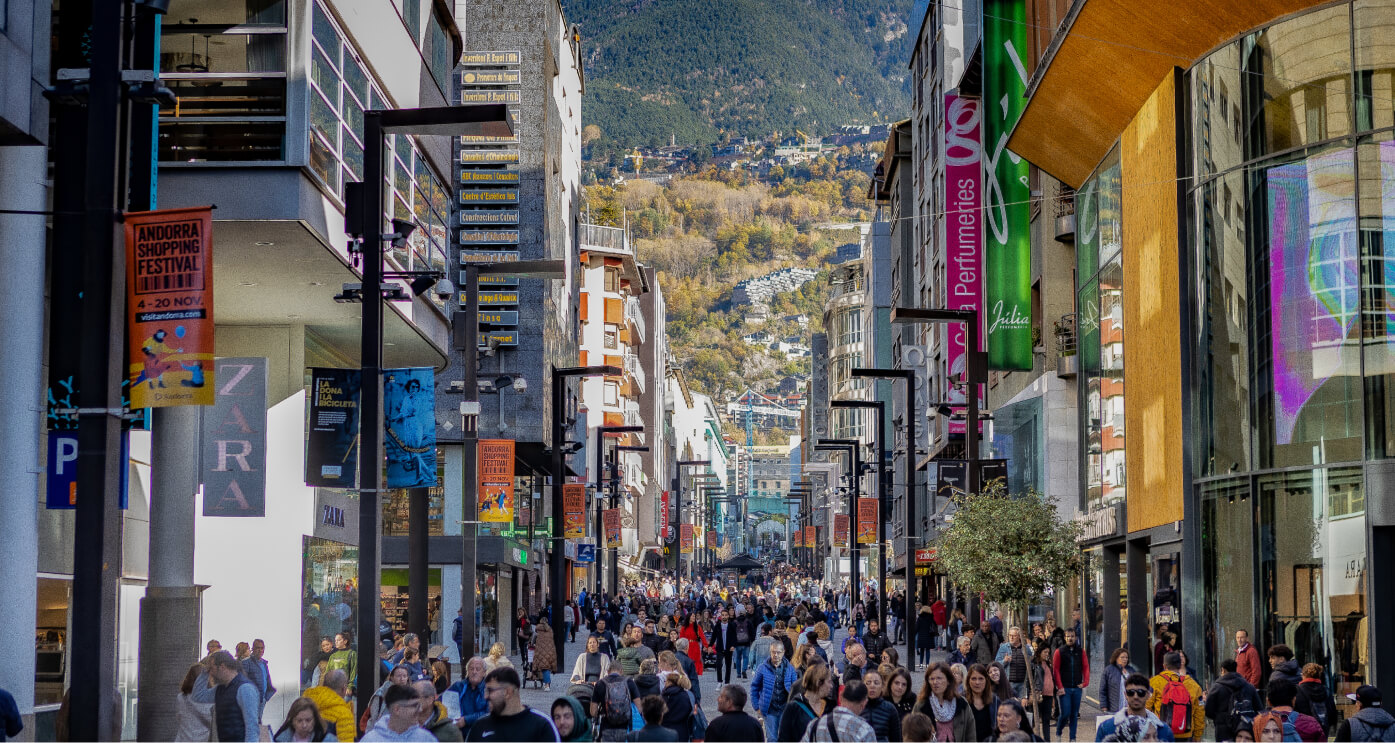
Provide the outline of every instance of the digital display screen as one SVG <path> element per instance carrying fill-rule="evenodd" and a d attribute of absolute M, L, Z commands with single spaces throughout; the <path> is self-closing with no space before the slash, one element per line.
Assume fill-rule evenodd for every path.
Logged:
<path fill-rule="evenodd" d="M 1348 369 L 1357 369 L 1358 344 L 1347 341 L 1359 319 L 1359 249 L 1356 227 L 1353 156 L 1352 150 L 1340 150 L 1311 157 L 1305 161 L 1273 167 L 1266 171 L 1269 241 L 1270 312 L 1274 401 L 1275 444 L 1293 444 L 1299 420 L 1310 400 L 1326 381 Z"/>

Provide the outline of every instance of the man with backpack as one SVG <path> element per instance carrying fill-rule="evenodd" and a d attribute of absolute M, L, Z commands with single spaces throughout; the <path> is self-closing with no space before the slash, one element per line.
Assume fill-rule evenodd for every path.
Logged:
<path fill-rule="evenodd" d="M 1152 695 L 1148 709 L 1156 714 L 1171 731 L 1176 741 L 1186 741 L 1201 740 L 1205 730 L 1206 711 L 1200 701 L 1202 690 L 1192 678 L 1181 674 L 1182 663 L 1181 652 L 1169 651 L 1163 657 L 1163 671 L 1150 680 Z"/>
<path fill-rule="evenodd" d="M 739 603 L 735 610 L 735 624 L 733 642 L 737 672 L 738 677 L 744 679 L 748 678 L 748 671 L 751 664 L 749 655 L 750 647 L 754 642 L 756 633 L 754 617 Z"/>
<path fill-rule="evenodd" d="M 1175 741 L 1170 727 L 1148 709 L 1149 699 L 1152 694 L 1149 678 L 1140 674 L 1133 674 L 1124 680 L 1124 706 L 1111 717 L 1103 718 L 1097 728 L 1095 741 L 1116 740 L 1146 740 Z M 1220 740 L 1231 739 L 1217 735 Z"/>
<path fill-rule="evenodd" d="M 1226 659 L 1221 662 L 1222 673 L 1208 690 L 1204 706 L 1205 716 L 1213 722 L 1218 740 L 1232 740 L 1238 729 L 1250 727 L 1256 715 L 1263 706 L 1257 691 L 1244 675 L 1238 671 L 1238 659 Z"/>
<path fill-rule="evenodd" d="M 1276 678 L 1270 680 L 1265 696 L 1270 707 L 1267 711 L 1278 715 L 1282 723 L 1283 741 L 1305 741 L 1312 743 L 1326 739 L 1322 726 L 1313 716 L 1299 712 L 1294 707 L 1294 702 L 1298 692 L 1296 685 L 1286 679 Z"/>
<path fill-rule="evenodd" d="M 621 675 L 617 666 L 612 665 L 607 675 L 595 683 L 592 699 L 592 716 L 600 721 L 600 741 L 623 741 L 632 728 L 634 720 L 632 708 L 640 693 L 634 680 Z"/>
<path fill-rule="evenodd" d="M 1341 722 L 1338 728 L 1336 740 L 1343 741 L 1395 741 L 1395 717 L 1382 708 L 1382 696 L 1379 689 L 1370 685 L 1363 685 L 1352 694 L 1348 694 L 1347 698 L 1353 702 L 1357 711 L 1349 717 Z"/>

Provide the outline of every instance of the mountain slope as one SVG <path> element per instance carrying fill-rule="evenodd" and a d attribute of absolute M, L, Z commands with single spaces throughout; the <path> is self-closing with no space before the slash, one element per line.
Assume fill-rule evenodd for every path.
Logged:
<path fill-rule="evenodd" d="M 835 125 L 893 121 L 909 110 L 907 19 L 913 0 L 563 0 L 568 19 L 581 25 L 587 80 L 583 119 L 623 146 L 667 142 L 672 134 L 680 143 L 716 142 L 721 132 L 762 137 L 776 130 L 791 135 L 796 127 L 811 135 L 828 132 Z"/>

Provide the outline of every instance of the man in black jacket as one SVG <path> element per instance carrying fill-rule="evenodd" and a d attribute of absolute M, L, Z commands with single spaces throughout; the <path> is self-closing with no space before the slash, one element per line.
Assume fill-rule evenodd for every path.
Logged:
<path fill-rule="evenodd" d="M 868 628 L 862 637 L 862 643 L 867 652 L 868 662 L 872 668 L 880 665 L 882 651 L 891 644 L 885 632 L 881 631 L 878 620 L 874 615 L 868 619 Z"/>
<path fill-rule="evenodd" d="M 717 620 L 713 628 L 713 644 L 717 658 L 716 665 L 718 682 L 730 683 L 731 679 L 733 657 L 736 634 L 736 626 L 725 610 L 719 609 Z"/>
<path fill-rule="evenodd" d="M 1232 740 L 1239 725 L 1249 725 L 1257 713 L 1264 707 L 1256 689 L 1242 676 L 1237 672 L 1237 662 L 1233 659 L 1226 659 L 1221 662 L 1222 673 L 1207 691 L 1205 710 L 1206 717 L 1212 721 L 1216 728 L 1216 739 L 1221 740 Z"/>
<path fill-rule="evenodd" d="M 705 740 L 709 743 L 758 743 L 765 739 L 760 724 L 743 710 L 747 700 L 747 692 L 739 686 L 728 684 L 719 691 L 718 709 L 721 714 L 708 725 Z"/>

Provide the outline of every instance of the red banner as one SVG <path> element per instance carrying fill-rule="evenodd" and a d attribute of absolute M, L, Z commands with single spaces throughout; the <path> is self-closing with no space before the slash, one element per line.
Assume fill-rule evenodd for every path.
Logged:
<path fill-rule="evenodd" d="M 876 544 L 878 509 L 877 498 L 858 498 L 857 544 Z"/>
<path fill-rule="evenodd" d="M 834 517 L 834 523 L 833 546 L 841 548 L 846 547 L 848 542 L 849 522 L 849 516 L 846 514 L 836 514 Z"/>
<path fill-rule="evenodd" d="M 717 540 L 716 535 L 717 534 L 715 530 L 708 530 L 707 537 L 704 547 L 711 549 L 715 549 Z"/>
<path fill-rule="evenodd" d="M 805 542 L 804 546 L 807 548 L 812 548 L 816 547 L 817 541 L 817 528 L 814 526 L 809 526 L 804 528 L 805 534 Z"/>
<path fill-rule="evenodd" d="M 478 441 L 478 482 L 479 516 L 482 522 L 512 524 L 514 512 L 514 482 L 515 440 L 503 440 L 483 439 Z"/>
<path fill-rule="evenodd" d="M 564 539 L 577 539 L 584 538 L 586 529 L 585 516 L 586 485 L 578 483 L 568 483 L 563 485 L 564 524 Z"/>
<path fill-rule="evenodd" d="M 214 356 L 213 280 L 210 206 L 125 214 L 124 218 L 127 273 L 127 321 L 129 401 L 131 409 L 173 406 L 214 404 L 213 360 Z"/>
<path fill-rule="evenodd" d="M 692 554 L 694 550 L 694 540 L 693 525 L 688 523 L 682 523 L 679 530 L 680 536 L 680 554 Z"/>
<path fill-rule="evenodd" d="M 605 549 L 618 548 L 621 544 L 621 519 L 619 509 L 605 509 L 602 513 L 602 518 L 605 535 Z"/>
<path fill-rule="evenodd" d="M 936 549 L 933 548 L 915 549 L 915 560 L 917 564 L 924 565 L 930 564 L 935 561 Z"/>

